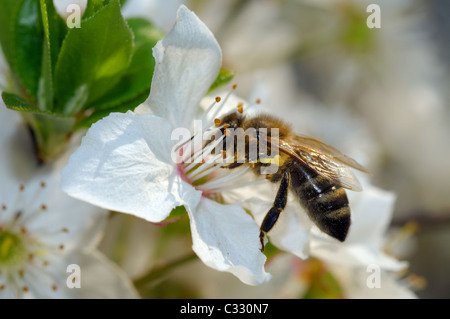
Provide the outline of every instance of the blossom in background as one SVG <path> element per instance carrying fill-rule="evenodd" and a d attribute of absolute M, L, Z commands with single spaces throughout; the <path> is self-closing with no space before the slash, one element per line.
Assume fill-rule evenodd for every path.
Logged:
<path fill-rule="evenodd" d="M 89 0 L 54 0 L 53 2 L 56 10 L 60 16 L 66 19 L 72 14 L 75 12 L 74 9 L 74 5 L 78 6 L 80 9 L 81 16 L 84 12 L 87 6 L 87 1 Z"/>
<path fill-rule="evenodd" d="M 20 124 L 20 117 L 13 111 L 7 110 L 4 105 L 0 105 L 0 116 L 4 121 L 0 129 L 0 174 L 1 178 L 0 189 L 0 298 L 134 298 L 139 297 L 131 283 L 122 271 L 99 252 L 96 248 L 100 240 L 107 216 L 106 212 L 95 207 L 67 196 L 59 188 L 59 166 L 38 166 L 33 153 L 30 139 L 24 126 Z M 76 273 L 70 265 L 79 266 L 80 273 Z"/>
<path fill-rule="evenodd" d="M 176 128 L 191 128 L 202 99 L 217 76 L 221 65 L 221 50 L 213 35 L 195 15 L 182 5 L 179 10 L 175 26 L 153 50 L 157 65 L 153 78 L 151 91 L 148 103 L 153 114 L 141 113 L 112 114 L 93 125 L 85 136 L 79 149 L 72 155 L 63 171 L 62 189 L 70 195 L 108 209 L 131 214 L 153 222 L 160 222 L 168 217 L 173 209 L 179 206 L 185 206 L 190 219 L 193 249 L 205 264 L 218 270 L 232 273 L 245 283 L 255 285 L 267 281 L 271 276 L 264 271 L 265 256 L 259 250 L 259 227 L 240 205 L 223 203 L 220 196 L 223 190 L 240 186 L 239 182 L 246 169 L 230 172 L 207 163 L 199 164 L 185 162 L 175 163 L 171 157 L 175 141 L 171 140 L 172 131 Z M 225 106 L 226 96 L 222 102 L 212 104 L 212 119 L 202 115 L 206 122 L 214 123 L 215 113 Z"/>
<path fill-rule="evenodd" d="M 181 0 L 128 0 L 122 8 L 122 12 L 125 17 L 142 17 L 148 19 L 153 23 L 159 28 L 164 31 L 169 31 L 175 22 L 177 9 L 185 1 Z"/>

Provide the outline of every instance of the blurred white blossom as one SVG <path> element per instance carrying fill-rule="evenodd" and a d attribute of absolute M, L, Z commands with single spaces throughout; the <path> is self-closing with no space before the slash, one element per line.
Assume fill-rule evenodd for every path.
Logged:
<path fill-rule="evenodd" d="M 105 211 L 69 197 L 59 189 L 59 169 L 61 164 L 41 166 L 37 164 L 29 136 L 17 113 L 6 109 L 4 105 L 0 105 L 0 116 L 4 121 L 0 129 L 0 177 L 0 298 L 134 298 L 138 296 L 131 283 L 124 273 L 101 254 L 96 248 L 101 238 L 107 215 Z M 79 266 L 80 273 L 72 273 L 70 265 Z M 73 285 L 80 288 L 69 288 Z"/>

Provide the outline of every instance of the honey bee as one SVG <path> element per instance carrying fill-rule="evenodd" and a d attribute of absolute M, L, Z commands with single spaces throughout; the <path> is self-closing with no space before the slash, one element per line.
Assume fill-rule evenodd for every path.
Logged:
<path fill-rule="evenodd" d="M 274 226 L 280 215 L 286 207 L 289 189 L 298 200 L 311 220 L 321 231 L 342 242 L 345 240 L 351 223 L 349 203 L 345 190 L 362 191 L 361 185 L 353 174 L 350 167 L 369 174 L 369 171 L 353 159 L 347 156 L 336 149 L 316 139 L 294 133 L 288 124 L 272 116 L 263 114 L 252 116 L 248 116 L 239 111 L 224 116 L 219 122 L 223 134 L 228 135 L 226 130 L 241 128 L 245 130 L 252 128 L 256 133 L 255 137 L 258 141 L 267 143 L 267 154 L 258 153 L 258 159 L 253 159 L 246 155 L 247 165 L 250 161 L 252 170 L 256 175 L 261 175 L 261 167 L 268 165 L 267 155 L 273 149 L 278 150 L 276 173 L 267 175 L 266 179 L 273 183 L 279 183 L 279 188 L 272 206 L 265 216 L 261 225 L 259 237 L 261 244 L 261 251 L 264 251 L 264 237 Z M 232 169 L 241 166 L 242 162 L 230 163 L 226 168 Z M 277 137 L 272 134 L 273 128 L 278 128 Z M 246 145 L 251 141 L 247 138 Z M 228 140 L 234 136 L 227 136 Z M 228 146 L 224 145 L 224 150 Z"/>

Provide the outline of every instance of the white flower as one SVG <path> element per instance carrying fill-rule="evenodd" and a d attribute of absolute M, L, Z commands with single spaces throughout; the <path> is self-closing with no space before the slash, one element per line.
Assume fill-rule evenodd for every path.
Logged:
<path fill-rule="evenodd" d="M 137 298 L 137 294 L 124 273 L 104 257 L 96 248 L 106 221 L 107 213 L 85 203 L 69 197 L 58 188 L 60 182 L 57 167 L 45 166 L 38 166 L 28 134 L 23 126 L 19 125 L 20 117 L 13 111 L 7 110 L 4 105 L 0 105 L 0 116 L 3 121 L 0 131 L 0 174 L 1 178 L 0 187 L 0 298 Z M 80 273 L 74 273 L 71 265 L 79 266 Z M 76 287 L 80 284 L 80 288 L 70 288 L 72 284 Z"/>
<path fill-rule="evenodd" d="M 172 153 L 175 142 L 171 140 L 172 131 L 177 128 L 191 128 L 201 100 L 217 76 L 221 63 L 221 50 L 212 33 L 187 7 L 181 6 L 177 15 L 177 21 L 172 30 L 154 48 L 156 63 L 150 96 L 148 102 L 153 114 L 132 113 L 118 114 L 114 113 L 93 125 L 83 139 L 81 146 L 71 157 L 63 172 L 62 189 L 72 196 L 105 208 L 134 215 L 152 222 L 159 222 L 165 219 L 175 207 L 183 205 L 189 214 L 194 251 L 206 265 L 218 270 L 232 273 L 245 283 L 253 285 L 267 281 L 271 276 L 264 271 L 265 256 L 260 252 L 259 227 L 240 205 L 222 203 L 221 191 L 233 187 L 245 170 L 228 171 L 206 163 L 202 164 L 176 163 L 172 160 Z M 221 104 L 212 104 L 219 111 L 225 104 L 225 97 Z"/>

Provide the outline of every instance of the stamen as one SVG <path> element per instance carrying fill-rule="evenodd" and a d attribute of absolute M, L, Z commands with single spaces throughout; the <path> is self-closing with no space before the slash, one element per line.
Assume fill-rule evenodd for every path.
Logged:
<path fill-rule="evenodd" d="M 249 186 L 253 185 L 258 184 L 264 181 L 264 179 L 256 179 L 256 180 L 244 183 L 232 185 L 224 187 L 220 187 L 209 190 L 213 192 L 219 191 L 222 192 L 224 191 L 227 191 L 235 189 Z"/>
<path fill-rule="evenodd" d="M 218 164 L 215 162 L 221 156 L 220 154 L 215 156 L 212 159 L 200 165 L 193 171 L 186 175 L 190 179 L 194 177 L 206 169 L 210 168 L 210 167 Z M 199 179 L 199 177 L 195 178 L 198 179 Z"/>
<path fill-rule="evenodd" d="M 244 110 L 243 109 L 244 104 L 241 102 L 239 102 L 237 106 L 238 112 L 242 114 Z"/>
<path fill-rule="evenodd" d="M 249 167 L 245 165 L 245 167 L 236 171 L 231 174 L 227 174 L 219 178 L 217 178 L 199 186 L 200 189 L 207 190 L 216 189 L 224 185 L 229 184 L 233 182 L 239 177 L 243 175 L 248 171 Z"/>
<path fill-rule="evenodd" d="M 229 91 L 223 100 L 221 104 L 221 107 L 217 108 L 217 109 L 211 117 L 211 119 L 213 119 L 217 117 L 220 111 L 226 103 L 233 92 L 234 88 L 233 90 Z M 210 125 L 213 125 L 208 123 L 207 127 L 212 126 Z"/>

